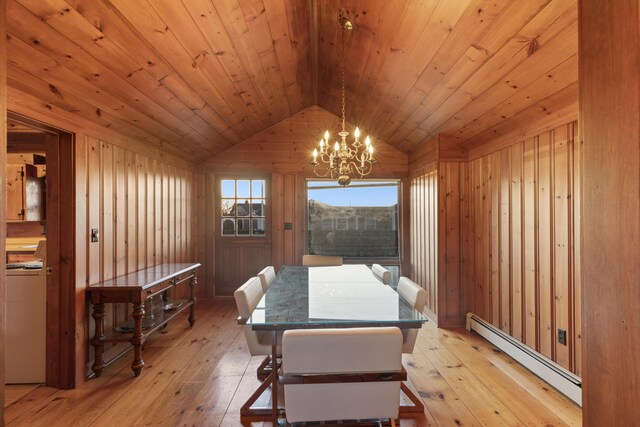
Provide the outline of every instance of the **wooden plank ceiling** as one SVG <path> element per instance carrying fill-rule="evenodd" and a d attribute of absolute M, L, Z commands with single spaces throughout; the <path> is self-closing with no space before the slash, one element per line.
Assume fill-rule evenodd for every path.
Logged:
<path fill-rule="evenodd" d="M 352 18 L 356 27 L 349 35 L 346 48 L 347 121 L 359 125 L 375 138 L 406 152 L 437 133 L 470 149 L 530 122 L 575 106 L 577 99 L 577 0 L 454 0 L 349 0 L 7 0 L 8 33 L 8 85 L 47 103 L 199 163 L 314 104 L 340 116 L 340 31 L 336 17 L 341 6 Z"/>

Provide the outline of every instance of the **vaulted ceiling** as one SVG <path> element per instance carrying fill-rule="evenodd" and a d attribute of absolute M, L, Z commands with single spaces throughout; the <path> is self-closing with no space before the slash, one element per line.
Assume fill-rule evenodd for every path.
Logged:
<path fill-rule="evenodd" d="M 437 133 L 467 148 L 474 148 L 495 137 L 530 122 L 575 106 L 577 99 L 577 9 L 575 0 L 410 0 L 24 0 L 7 0 L 9 86 L 130 137 L 161 145 L 169 151 L 199 163 L 314 104 L 340 116 L 340 28 L 337 22 L 338 9 L 342 7 L 355 23 L 346 44 L 346 120 L 359 125 L 375 138 L 406 152 Z"/>

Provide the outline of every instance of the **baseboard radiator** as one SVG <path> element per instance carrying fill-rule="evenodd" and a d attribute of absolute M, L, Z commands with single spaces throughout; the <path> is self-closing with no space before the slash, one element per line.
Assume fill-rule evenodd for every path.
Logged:
<path fill-rule="evenodd" d="M 582 394 L 581 379 L 577 376 L 546 357 L 533 350 L 484 320 L 472 313 L 467 313 L 466 329 L 474 331 L 531 371 L 533 373 L 552 386 L 579 405 L 582 406 Z"/>

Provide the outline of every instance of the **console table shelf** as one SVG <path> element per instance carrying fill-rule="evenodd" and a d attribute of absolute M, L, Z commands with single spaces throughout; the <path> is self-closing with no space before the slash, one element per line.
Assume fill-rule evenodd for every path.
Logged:
<path fill-rule="evenodd" d="M 160 329 L 181 312 L 190 309 L 188 320 L 191 327 L 195 322 L 195 311 L 197 278 L 196 276 L 199 263 L 172 263 L 159 265 L 124 276 L 90 286 L 86 289 L 93 307 L 92 316 L 95 323 L 95 333 L 91 343 L 95 350 L 95 358 L 92 369 L 96 376 L 100 376 L 106 364 L 103 359 L 104 343 L 109 342 L 130 342 L 134 349 L 134 359 L 131 366 L 135 376 L 139 375 L 144 365 L 142 357 L 142 347 L 147 336 Z M 104 334 L 105 303 L 133 303 L 133 330 L 116 333 Z M 145 302 L 150 301 L 155 297 L 162 296 L 163 306 L 167 301 L 167 291 L 184 283 L 189 283 L 189 300 L 171 300 L 175 309 L 154 313 L 154 324 L 147 329 L 143 329 L 143 323 L 145 312 Z"/>

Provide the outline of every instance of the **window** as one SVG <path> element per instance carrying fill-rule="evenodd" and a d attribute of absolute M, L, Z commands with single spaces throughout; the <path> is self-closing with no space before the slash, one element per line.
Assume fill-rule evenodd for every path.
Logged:
<path fill-rule="evenodd" d="M 398 215 L 399 181 L 353 181 L 348 187 L 342 187 L 331 181 L 309 181 L 307 183 L 308 211 L 308 248 L 310 254 L 329 255 L 337 255 L 353 258 L 399 258 L 399 239 L 397 221 Z"/>
<path fill-rule="evenodd" d="M 237 179 L 239 180 L 223 179 L 221 182 L 221 187 L 220 191 L 221 197 L 221 232 L 222 236 L 264 236 L 266 231 L 265 208 L 265 180 Z"/>

